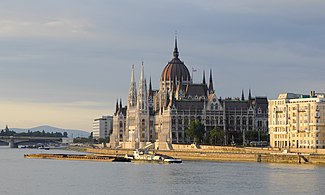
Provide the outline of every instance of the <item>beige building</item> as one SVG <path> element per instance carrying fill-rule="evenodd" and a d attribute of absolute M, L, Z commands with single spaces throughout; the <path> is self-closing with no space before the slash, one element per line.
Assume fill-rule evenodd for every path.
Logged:
<path fill-rule="evenodd" d="M 313 149 L 320 148 L 325 148 L 325 93 L 315 93 L 313 90 L 310 95 L 305 95 L 289 93 L 279 94 L 278 99 L 273 100 L 269 100 L 268 110 L 269 112 L 269 122 L 270 144 L 271 147 L 284 148 L 309 148 Z"/>

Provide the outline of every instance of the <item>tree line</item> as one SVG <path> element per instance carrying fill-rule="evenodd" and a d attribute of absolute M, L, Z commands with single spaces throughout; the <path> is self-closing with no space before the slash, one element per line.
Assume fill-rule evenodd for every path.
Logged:
<path fill-rule="evenodd" d="M 192 121 L 186 131 L 187 136 L 196 144 L 222 145 L 226 145 L 225 143 L 225 139 L 228 139 L 226 143 L 229 143 L 233 145 L 242 145 L 243 143 L 243 137 L 245 137 L 246 142 L 247 141 L 267 141 L 268 139 L 268 132 L 254 130 L 250 130 L 244 131 L 245 135 L 243 136 L 243 132 L 232 131 L 230 132 L 225 132 L 222 128 L 218 127 L 216 127 L 207 132 L 205 132 L 205 128 L 203 124 L 199 121 Z"/>
<path fill-rule="evenodd" d="M 44 130 L 42 131 L 31 131 L 29 130 L 26 132 L 17 133 L 17 132 L 9 130 L 7 127 L 6 129 L 2 130 L 1 129 L 0 136 L 18 136 L 35 137 L 68 137 L 68 133 L 66 132 L 63 133 L 59 132 L 45 132 Z"/>

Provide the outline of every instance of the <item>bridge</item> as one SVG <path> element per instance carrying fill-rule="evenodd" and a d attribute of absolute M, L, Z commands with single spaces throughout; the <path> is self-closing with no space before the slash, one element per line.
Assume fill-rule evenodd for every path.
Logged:
<path fill-rule="evenodd" d="M 0 141 L 7 143 L 8 143 L 10 148 L 18 148 L 18 145 L 22 143 L 29 142 L 62 142 L 62 137 L 37 137 L 19 136 L 0 136 Z"/>

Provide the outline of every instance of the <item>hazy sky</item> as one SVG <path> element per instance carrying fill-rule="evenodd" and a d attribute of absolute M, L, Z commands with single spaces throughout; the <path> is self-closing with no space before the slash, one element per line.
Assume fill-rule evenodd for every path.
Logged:
<path fill-rule="evenodd" d="M 253 95 L 274 98 L 281 92 L 309 93 L 310 89 L 325 93 L 325 0 L 207 0 L 203 1 L 191 0 L 168 0 L 160 1 L 138 0 L 122 0 L 118 1 L 102 0 L 2 0 L 0 6 L 0 128 L 4 128 L 7 123 L 11 127 L 30 127 L 46 124 L 64 128 L 91 130 L 93 119 L 102 115 L 111 115 L 115 107 L 116 98 L 121 98 L 126 102 L 129 86 L 131 66 L 135 64 L 137 81 L 139 76 L 141 60 L 144 62 L 147 81 L 151 75 L 154 89 L 158 87 L 160 75 L 164 67 L 172 57 L 175 30 L 177 30 L 180 56 L 190 70 L 194 67 L 198 71 L 194 73 L 194 82 L 201 82 L 203 70 L 213 69 L 214 85 L 219 97 L 239 97 L 243 88 L 247 97 L 247 91 L 251 87 Z"/>

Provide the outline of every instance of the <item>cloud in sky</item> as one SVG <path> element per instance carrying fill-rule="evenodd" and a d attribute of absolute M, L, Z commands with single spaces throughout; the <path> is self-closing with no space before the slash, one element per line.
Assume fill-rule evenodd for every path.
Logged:
<path fill-rule="evenodd" d="M 273 98 L 279 93 L 285 91 L 307 93 L 311 90 L 324 91 L 325 33 L 325 2 L 321 0 L 278 0 L 270 1 L 250 0 L 220 1 L 208 0 L 203 2 L 191 0 L 153 2 L 146 0 L 135 1 L 127 0 L 120 1 L 54 0 L 36 0 L 32 3 L 25 1 L 0 1 L 0 85 L 1 93 L 0 98 L 1 106 L 0 125 L 18 126 L 22 127 L 47 123 L 54 125 L 91 129 L 92 119 L 105 114 L 112 114 L 116 99 L 121 98 L 126 102 L 129 84 L 131 65 L 136 64 L 136 75 L 138 80 L 141 61 L 144 61 L 146 77 L 151 76 L 155 89 L 159 84 L 159 78 L 162 70 L 172 56 L 174 32 L 178 31 L 180 57 L 190 69 L 194 67 L 199 70 L 194 76 L 195 82 L 201 82 L 202 70 L 212 68 L 217 95 L 222 97 L 239 96 L 242 89 L 252 88 L 253 94 Z M 52 117 L 43 118 L 38 114 L 28 114 L 32 106 L 40 110 L 32 109 L 32 113 L 50 113 L 57 108 L 67 108 L 65 117 L 55 121 Z M 22 104 L 20 112 L 26 114 L 20 122 L 13 120 L 14 115 L 4 114 Z M 72 110 L 72 106 L 83 111 Z"/>

